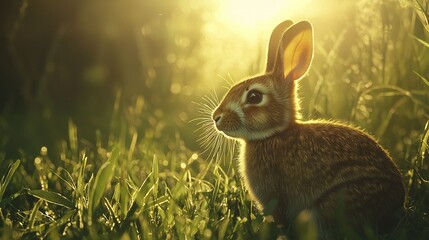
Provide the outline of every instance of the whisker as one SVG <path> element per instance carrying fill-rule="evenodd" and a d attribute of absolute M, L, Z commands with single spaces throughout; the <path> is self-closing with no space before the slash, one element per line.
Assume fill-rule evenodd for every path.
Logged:
<path fill-rule="evenodd" d="M 200 131 L 207 132 L 205 131 L 214 132 L 211 128 L 211 125 L 210 125 L 206 124 L 208 125 L 203 125 L 197 128 L 196 131 Z"/>
<path fill-rule="evenodd" d="M 193 102 L 197 107 L 197 113 L 201 115 L 189 121 L 197 126 L 195 132 L 199 132 L 200 137 L 196 140 L 202 148 L 201 154 L 207 154 L 208 159 L 213 159 L 217 162 L 221 160 L 230 159 L 232 160 L 235 152 L 235 141 L 231 139 L 225 138 L 222 133 L 221 133 L 216 130 L 211 116 L 213 111 L 218 105 L 219 101 L 219 97 L 214 89 L 210 94 L 203 97 L 201 102 Z M 232 79 L 222 78 L 230 84 Z M 235 119 L 238 121 L 242 118 L 239 117 Z"/>
<path fill-rule="evenodd" d="M 216 136 L 211 136 L 210 138 L 200 139 L 199 143 L 205 147 L 207 147 L 211 145 L 212 143 L 216 138 Z"/>
<path fill-rule="evenodd" d="M 228 84 L 227 88 L 230 89 L 234 84 L 235 86 L 235 83 L 230 73 L 228 73 L 228 78 L 222 77 L 224 76 L 218 75 L 218 76 L 222 79 Z"/>
<path fill-rule="evenodd" d="M 223 77 L 222 75 L 218 74 L 217 76 L 226 82 L 229 83 L 227 78 Z M 229 73 L 228 72 L 228 74 L 229 74 Z"/>
<path fill-rule="evenodd" d="M 218 98 L 217 95 L 215 95 L 212 97 L 216 99 L 208 98 L 210 97 L 203 98 L 210 107 L 213 107 L 211 108 L 212 110 L 217 107 L 219 100 L 218 102 Z"/>
<path fill-rule="evenodd" d="M 213 110 L 213 107 L 208 104 L 210 103 L 200 103 L 199 106 L 200 107 L 203 109 L 208 110 Z"/>
<path fill-rule="evenodd" d="M 232 77 L 230 73 L 228 71 L 228 75 L 230 82 L 229 81 L 230 87 L 233 87 L 235 84 L 235 82 Z"/>
<path fill-rule="evenodd" d="M 203 130 L 208 129 L 213 132 L 216 132 L 212 130 L 216 130 L 211 128 L 213 128 L 212 124 L 213 125 L 212 123 L 202 123 L 200 124 L 196 125 L 200 127 L 196 128 L 199 130 Z"/>
<path fill-rule="evenodd" d="M 194 129 L 194 132 L 203 132 L 199 135 L 205 135 L 207 133 L 213 132 L 210 128 L 209 126 L 202 126 L 198 127 L 195 131 Z"/>
<path fill-rule="evenodd" d="M 199 137 L 197 140 L 202 149 L 201 154 L 206 155 L 208 159 L 213 160 L 217 162 L 228 159 L 232 160 L 235 156 L 236 142 L 235 140 L 227 138 L 220 132 L 216 130 L 212 117 L 212 113 L 217 107 L 220 100 L 219 96 L 215 90 L 214 90 L 207 95 L 203 96 L 201 102 L 191 102 L 197 106 L 196 112 L 201 116 L 192 119 L 188 122 L 195 124 L 196 128 L 194 132 L 199 132 Z M 229 73 L 228 78 L 219 77 L 232 86 L 234 83 Z M 236 117 L 231 120 L 241 122 L 242 117 Z M 235 132 L 237 129 L 233 129 Z"/>
<path fill-rule="evenodd" d="M 203 123 L 212 124 L 213 122 L 213 120 L 204 118 L 199 118 L 201 119 L 195 119 L 191 122 L 196 122 L 197 120 L 197 123 L 195 124 L 200 125 Z"/>
<path fill-rule="evenodd" d="M 216 106 L 212 104 L 214 103 L 206 102 L 205 103 L 201 103 L 200 106 L 204 108 L 203 109 L 207 110 L 211 112 L 215 107 Z"/>
<path fill-rule="evenodd" d="M 206 118 L 208 117 L 196 117 L 198 118 L 194 118 L 189 121 L 189 122 L 204 121 L 210 121 L 210 122 L 213 120 Z"/>
<path fill-rule="evenodd" d="M 227 91 L 231 88 L 228 86 L 222 86 L 222 88 L 226 89 Z"/>
<path fill-rule="evenodd" d="M 230 73 L 228 73 L 228 78 L 223 77 L 219 75 L 218 76 L 225 81 L 227 85 L 226 86 L 222 86 L 223 89 L 224 87 L 227 91 L 231 89 L 235 84 L 235 82 L 232 77 Z"/>
<path fill-rule="evenodd" d="M 211 129 L 206 129 L 203 133 L 205 134 L 202 134 L 206 137 L 213 135 L 215 136 L 218 134 L 216 132 L 212 131 L 209 130 Z"/>

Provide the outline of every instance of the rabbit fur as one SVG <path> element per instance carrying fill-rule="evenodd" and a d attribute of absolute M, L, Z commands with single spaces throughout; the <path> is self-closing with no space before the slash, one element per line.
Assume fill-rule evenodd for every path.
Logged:
<path fill-rule="evenodd" d="M 319 239 L 331 239 L 342 235 L 336 226 L 342 220 L 354 228 L 359 230 L 368 225 L 381 231 L 390 227 L 397 211 L 403 208 L 404 200 L 404 189 L 400 172 L 386 150 L 381 147 L 372 136 L 357 128 L 347 124 L 324 120 L 301 121 L 299 114 L 299 99 L 297 95 L 297 81 L 306 75 L 313 59 L 313 29 L 311 23 L 304 21 L 295 24 L 291 21 L 284 21 L 275 28 L 270 38 L 266 69 L 264 74 L 247 79 L 232 87 L 212 114 L 215 127 L 226 136 L 241 140 L 239 164 L 245 186 L 256 205 L 267 215 L 272 215 L 275 222 L 287 229 L 293 225 L 297 216 L 303 211 L 308 211 L 316 222 Z"/>

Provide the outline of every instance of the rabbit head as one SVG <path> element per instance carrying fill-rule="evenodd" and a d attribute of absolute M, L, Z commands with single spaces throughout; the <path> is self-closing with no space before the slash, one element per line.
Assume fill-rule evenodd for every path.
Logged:
<path fill-rule="evenodd" d="M 229 137 L 247 140 L 248 141 L 262 139 L 266 138 L 284 130 L 297 119 L 298 113 L 298 100 L 296 96 L 296 92 L 295 81 L 301 79 L 307 72 L 311 64 L 313 56 L 313 32 L 312 25 L 306 21 L 299 22 L 294 24 L 290 21 L 285 21 L 278 25 L 272 32 L 268 49 L 267 64 L 265 73 L 261 75 L 247 79 L 233 86 L 224 97 L 219 105 L 213 112 L 212 117 L 217 130 Z"/>

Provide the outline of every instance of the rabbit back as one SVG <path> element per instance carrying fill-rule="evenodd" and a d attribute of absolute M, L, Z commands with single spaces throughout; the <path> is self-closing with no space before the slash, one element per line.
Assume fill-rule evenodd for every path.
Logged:
<path fill-rule="evenodd" d="M 247 141 L 243 143 L 241 155 L 241 169 L 245 184 L 260 208 L 268 211 L 278 223 L 289 225 L 302 210 L 312 210 L 322 221 L 333 221 L 340 210 L 346 215 L 352 215 L 356 223 L 367 222 L 382 223 L 391 217 L 392 209 L 401 209 L 404 201 L 404 188 L 399 170 L 388 154 L 371 136 L 356 128 L 343 124 L 326 121 L 314 121 L 291 124 L 288 129 L 269 138 L 263 140 Z"/>

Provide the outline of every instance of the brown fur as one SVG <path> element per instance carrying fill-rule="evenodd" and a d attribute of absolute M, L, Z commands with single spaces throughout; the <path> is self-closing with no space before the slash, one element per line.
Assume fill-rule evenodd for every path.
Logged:
<path fill-rule="evenodd" d="M 402 210 L 405 195 L 400 172 L 387 152 L 371 136 L 356 128 L 346 124 L 323 120 L 316 120 L 305 122 L 299 121 L 299 100 L 296 94 L 296 81 L 305 76 L 312 59 L 313 44 L 311 23 L 301 22 L 291 26 L 289 21 L 279 25 L 272 34 L 267 58 L 273 58 L 267 64 L 267 71 L 264 75 L 253 77 L 235 85 L 225 96 L 213 113 L 213 118 L 216 128 L 227 136 L 242 139 L 240 159 L 240 170 L 246 187 L 258 207 L 268 215 L 273 215 L 276 222 L 289 228 L 299 213 L 305 210 L 310 211 L 317 224 L 320 239 L 333 239 L 341 234 L 336 230 L 341 220 L 347 220 L 348 224 L 358 230 L 368 225 L 382 230 L 389 227 L 397 210 Z M 247 95 L 256 90 L 263 94 L 259 103 L 247 103 Z M 278 49 L 277 57 L 273 56 L 273 49 Z M 285 32 L 280 39 L 279 32 L 282 28 Z M 278 40 L 277 47 L 273 45 Z"/>
<path fill-rule="evenodd" d="M 397 213 L 393 210 L 402 208 L 404 199 L 404 191 L 400 173 L 386 151 L 379 146 L 371 136 L 357 129 L 346 125 L 324 121 L 315 121 L 291 124 L 287 130 L 264 140 L 246 141 L 242 148 L 243 153 L 240 160 L 240 168 L 246 187 L 252 197 L 262 210 L 274 200 L 278 201 L 272 214 L 276 222 L 288 226 L 294 222 L 296 216 L 303 210 L 309 210 L 314 213 L 319 225 L 326 228 L 335 224 L 337 211 L 343 210 L 347 216 L 351 216 L 351 225 L 369 224 L 384 228 Z M 344 202 L 339 203 L 342 193 Z M 339 209 L 343 203 L 346 209 Z M 334 229 L 320 229 L 328 232 Z"/>

